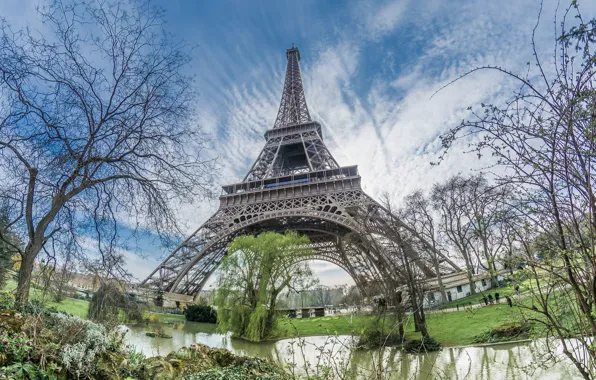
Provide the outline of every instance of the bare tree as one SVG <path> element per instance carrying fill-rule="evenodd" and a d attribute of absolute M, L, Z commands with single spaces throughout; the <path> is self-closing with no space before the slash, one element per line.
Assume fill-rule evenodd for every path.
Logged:
<path fill-rule="evenodd" d="M 348 306 L 352 306 L 361 307 L 363 302 L 363 297 L 360 291 L 356 285 L 352 285 L 354 286 L 349 287 L 346 292 L 345 294 L 340 301 L 341 303 L 346 305 Z"/>
<path fill-rule="evenodd" d="M 477 265 L 489 275 L 493 288 L 498 286 L 497 278 L 498 274 L 496 265 L 499 254 L 504 248 L 506 239 L 502 226 L 508 216 L 507 202 L 509 199 L 508 194 L 510 186 L 498 186 L 490 185 L 482 172 L 467 179 L 466 184 L 467 195 L 465 209 L 468 213 L 469 220 L 473 228 L 472 232 L 471 247 L 475 254 L 477 261 Z"/>
<path fill-rule="evenodd" d="M 506 231 L 504 226 L 509 215 L 511 198 L 509 194 L 512 187 L 491 185 L 483 173 L 480 173 L 466 177 L 459 174 L 449 179 L 445 183 L 434 185 L 432 198 L 435 207 L 441 218 L 440 230 L 457 250 L 465 262 L 468 269 L 471 293 L 475 293 L 475 286 L 471 274 L 481 271 L 486 272 L 490 278 L 493 287 L 498 286 L 498 278 L 497 263 L 499 256 L 506 247 Z"/>
<path fill-rule="evenodd" d="M 317 285 L 313 290 L 315 297 L 316 306 L 323 306 L 323 307 L 330 304 L 331 302 L 331 290 L 328 286 L 322 285 Z"/>
<path fill-rule="evenodd" d="M 457 175 L 450 178 L 445 182 L 441 184 L 434 184 L 431 197 L 434 207 L 440 215 L 441 220 L 439 226 L 441 234 L 450 242 L 465 263 L 471 295 L 476 293 L 476 288 L 473 276 L 476 272 L 473 257 L 471 242 L 473 226 L 470 222 L 468 213 L 466 209 L 467 204 L 466 181 L 462 175 Z"/>
<path fill-rule="evenodd" d="M 74 260 L 71 253 L 69 252 L 63 260 L 59 270 L 54 273 L 52 281 L 52 289 L 55 302 L 61 302 L 66 296 L 70 281 L 73 279 L 76 273 Z"/>
<path fill-rule="evenodd" d="M 397 284 L 385 284 L 386 289 L 385 296 L 389 302 L 394 302 L 397 310 L 400 336 L 404 336 L 403 326 L 404 322 L 403 304 L 408 304 L 414 318 L 415 331 L 419 331 L 423 337 L 428 335 L 423 304 L 424 292 L 422 283 L 427 273 L 423 273 L 421 264 L 422 258 L 418 252 L 422 252 L 422 249 L 416 250 L 417 245 L 426 250 L 431 249 L 430 244 L 413 230 L 408 230 L 404 228 L 405 223 L 398 217 L 388 195 L 384 195 L 383 206 L 387 212 L 386 227 L 386 238 L 376 235 L 372 230 L 368 230 L 371 251 L 377 251 L 377 255 L 387 258 L 387 262 L 393 263 L 397 281 L 401 280 L 402 290 L 404 283 L 407 290 L 407 297 L 404 297 Z"/>
<path fill-rule="evenodd" d="M 437 253 L 441 248 L 439 240 L 439 233 L 432 206 L 430 200 L 420 189 L 405 197 L 404 202 L 404 206 L 400 209 L 399 216 L 422 236 L 432 245 L 432 249 L 427 251 L 432 261 L 436 275 L 442 302 L 447 302 L 447 295 L 443 284 L 441 270 L 440 266 L 442 259 Z"/>
<path fill-rule="evenodd" d="M 518 232 L 521 228 L 519 224 L 520 220 L 522 220 L 517 213 L 515 207 L 510 207 L 506 217 L 501 224 L 502 234 L 505 240 L 503 253 L 500 259 L 504 269 L 509 270 L 510 275 L 513 275 L 514 269 L 521 268 L 521 267 L 525 261 L 525 258 L 522 241 L 526 238 L 519 239 Z"/>
<path fill-rule="evenodd" d="M 472 150 L 480 156 L 489 152 L 506 171 L 499 179 L 502 183 L 514 186 L 519 199 L 519 212 L 522 216 L 513 229 L 527 262 L 527 274 L 531 275 L 535 284 L 532 288 L 535 311 L 528 311 L 527 317 L 544 327 L 547 335 L 557 337 L 565 355 L 573 362 L 585 379 L 593 378 L 596 373 L 596 352 L 593 348 L 593 337 L 596 333 L 595 303 L 596 299 L 596 200 L 594 171 L 596 144 L 596 56 L 593 51 L 596 40 L 596 20 L 584 21 L 574 0 L 566 11 L 560 24 L 555 18 L 556 34 L 554 54 L 546 65 L 537 52 L 538 48 L 534 43 L 534 65 L 523 75 L 502 68 L 487 66 L 474 69 L 464 75 L 483 70 L 499 71 L 519 84 L 518 92 L 504 104 L 484 105 L 477 111 L 472 109 L 472 117 L 442 137 L 445 149 L 462 136 L 478 136 Z"/>
<path fill-rule="evenodd" d="M 208 192 L 211 162 L 198 154 L 204 147 L 205 137 L 192 122 L 193 108 L 196 99 L 191 77 L 184 74 L 189 60 L 190 47 L 164 32 L 163 11 L 144 2 L 106 1 L 96 2 L 57 0 L 38 10 L 44 26 L 44 31 L 23 30 L 15 31 L 2 19 L 0 44 L 0 171 L 6 179 L 0 183 L 0 200 L 11 207 L 9 223 L 26 244 L 20 251 L 22 259 L 16 296 L 20 305 L 27 301 L 32 268 L 41 250 L 57 250 L 73 242 L 80 246 L 82 239 L 92 239 L 103 261 L 117 253 L 119 223 L 123 221 L 134 227 L 151 228 L 167 242 L 168 233 L 176 231 L 175 202 L 200 199 Z M 122 274 L 122 266 L 112 266 L 113 275 Z"/>

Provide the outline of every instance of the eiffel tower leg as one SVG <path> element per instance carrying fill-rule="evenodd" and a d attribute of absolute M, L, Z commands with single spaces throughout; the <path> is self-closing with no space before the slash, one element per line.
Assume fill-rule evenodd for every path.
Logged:
<path fill-rule="evenodd" d="M 357 263 L 350 259 L 348 254 L 347 254 L 344 241 L 340 239 L 337 244 L 337 249 L 341 257 L 343 262 L 346 263 L 346 271 L 354 281 L 357 287 L 362 295 L 366 295 L 366 278 L 375 278 L 374 273 L 377 269 L 367 260 L 361 260 Z M 355 269 L 357 264 L 359 265 L 359 269 Z"/>
<path fill-rule="evenodd" d="M 142 285 L 161 289 L 166 292 L 195 295 L 204 284 L 205 279 L 201 276 L 219 263 L 227 246 L 226 237 L 220 237 L 217 233 L 221 230 L 222 222 L 229 218 L 229 212 L 220 209 L 168 256 L 162 262 L 141 284 Z"/>
<path fill-rule="evenodd" d="M 415 265 L 423 272 L 424 276 L 429 278 L 437 276 L 436 275 L 430 264 L 429 260 L 422 257 L 414 245 L 421 247 L 425 250 L 432 250 L 436 254 L 440 254 L 441 257 L 445 257 L 442 253 L 432 248 L 432 245 L 419 235 L 396 216 L 390 212 L 370 197 L 366 196 L 368 199 L 366 207 L 362 207 L 355 211 L 354 217 L 361 225 L 366 235 L 370 236 L 374 235 L 381 236 L 400 245 L 400 249 L 402 253 L 407 255 L 411 262 Z M 448 260 L 448 262 L 455 272 L 461 270 L 458 266 Z M 375 244 L 383 244 L 379 242 Z"/>

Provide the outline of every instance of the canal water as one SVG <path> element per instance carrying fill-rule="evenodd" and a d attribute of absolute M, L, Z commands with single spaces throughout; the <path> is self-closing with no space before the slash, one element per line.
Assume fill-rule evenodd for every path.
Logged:
<path fill-rule="evenodd" d="M 296 374 L 315 374 L 327 368 L 343 373 L 348 370 L 359 378 L 373 378 L 382 371 L 386 378 L 407 379 L 571 379 L 580 378 L 576 370 L 561 353 L 554 360 L 546 355 L 545 342 L 540 340 L 521 344 L 506 344 L 484 347 L 446 348 L 439 352 L 419 355 L 404 354 L 397 350 L 389 348 L 382 350 L 353 350 L 354 339 L 349 336 L 330 337 L 326 336 L 309 337 L 298 339 L 288 339 L 275 342 L 254 343 L 230 338 L 230 336 L 216 333 L 214 324 L 188 322 L 164 326 L 162 330 L 173 338 L 150 338 L 144 334 L 153 329 L 145 326 L 132 326 L 126 336 L 126 343 L 143 352 L 146 356 L 165 355 L 184 346 L 199 343 L 218 348 L 225 348 L 237 354 L 271 359 Z"/>

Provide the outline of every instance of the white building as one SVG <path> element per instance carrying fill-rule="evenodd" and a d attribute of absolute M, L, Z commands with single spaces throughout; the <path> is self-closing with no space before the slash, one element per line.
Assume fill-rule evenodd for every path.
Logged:
<path fill-rule="evenodd" d="M 471 295 L 470 283 L 466 271 L 442 276 L 442 282 L 446 292 L 448 302 L 460 299 Z M 438 280 L 434 278 L 425 281 L 424 287 L 425 289 L 425 294 L 423 306 L 426 308 L 439 305 L 441 302 L 441 293 L 439 289 Z M 475 274 L 473 277 L 476 293 L 481 293 L 492 288 L 490 278 L 486 273 L 482 274 Z M 500 273 L 497 277 L 498 281 L 504 280 Z M 478 294 L 479 300 L 483 296 Z"/>

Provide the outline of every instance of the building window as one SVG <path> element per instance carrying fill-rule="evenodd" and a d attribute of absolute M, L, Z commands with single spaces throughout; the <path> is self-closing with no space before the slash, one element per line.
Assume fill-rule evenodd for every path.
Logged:
<path fill-rule="evenodd" d="M 462 287 L 461 286 L 457 286 L 457 288 L 456 288 L 458 293 L 461 293 L 462 291 Z"/>
<path fill-rule="evenodd" d="M 433 302 L 435 302 L 435 296 L 433 292 L 429 292 L 431 293 L 427 293 L 428 301 L 432 303 Z"/>
<path fill-rule="evenodd" d="M 482 286 L 486 287 L 484 286 L 486 286 L 486 280 L 484 279 L 481 280 Z"/>

